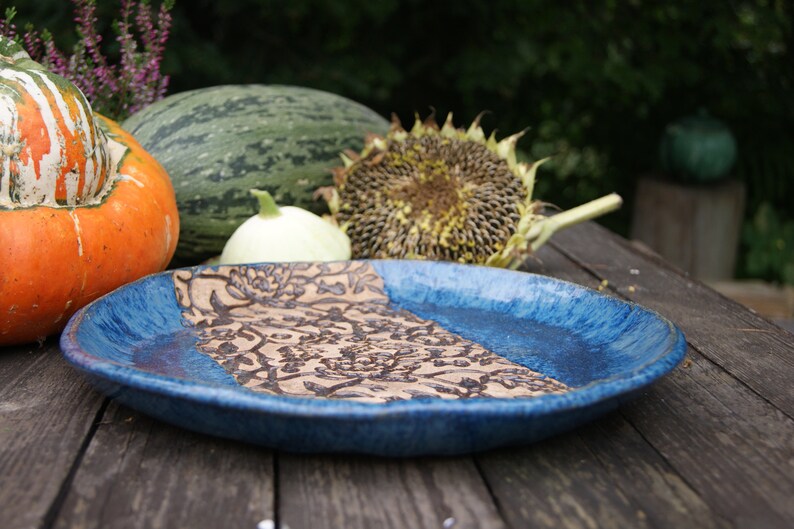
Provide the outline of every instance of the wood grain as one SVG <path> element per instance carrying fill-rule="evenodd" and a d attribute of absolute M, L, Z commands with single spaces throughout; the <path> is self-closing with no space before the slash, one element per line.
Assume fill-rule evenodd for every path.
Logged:
<path fill-rule="evenodd" d="M 779 374 L 760 370 L 754 363 L 787 356 L 790 345 L 784 341 L 786 332 L 699 284 L 648 258 L 636 254 L 597 226 L 586 225 L 573 230 L 556 243 L 566 255 L 576 258 L 600 280 L 606 280 L 619 292 L 630 293 L 625 282 L 631 276 L 634 299 L 657 309 L 681 327 L 694 348 L 689 350 L 685 364 L 647 390 L 643 399 L 623 407 L 624 415 L 675 470 L 722 519 L 732 520 L 737 527 L 786 527 L 794 517 L 794 504 L 787 499 L 794 496 L 794 420 L 776 404 L 787 405 L 790 395 L 780 398 L 781 392 L 764 386 L 783 383 Z M 763 342 L 768 348 L 760 361 L 743 341 L 734 341 L 719 329 L 738 324 L 740 320 L 751 329 L 762 331 L 752 343 L 756 347 Z M 787 366 L 785 362 L 779 368 L 785 373 Z"/>
<path fill-rule="evenodd" d="M 497 529 L 505 527 L 475 466 L 470 457 L 413 459 L 408 460 L 355 457 L 304 456 L 279 454 L 279 505 L 280 521 L 290 529 L 354 529 L 385 528 L 440 529 L 447 527 L 457 529 L 486 527 Z"/>
<path fill-rule="evenodd" d="M 597 527 L 637 527 L 721 528 L 730 526 L 681 476 L 640 432 L 619 411 L 577 430 L 522 449 L 504 450 L 478 455 L 476 459 L 495 497 L 503 515 L 512 527 L 586 528 Z M 599 280 L 553 249 L 545 247 L 524 267 L 526 271 L 550 275 L 589 286 L 599 285 Z M 641 398 L 634 404 L 642 410 L 648 395 Z"/>
<path fill-rule="evenodd" d="M 671 263 L 697 276 L 713 280 L 729 278 L 733 276 L 742 224 L 745 196 L 744 184 L 736 180 L 729 180 L 708 185 L 689 185 L 671 181 L 658 177 L 647 176 L 639 179 L 636 188 L 631 237 L 642 241 L 655 249 Z"/>
<path fill-rule="evenodd" d="M 0 349 L 2 356 L 0 372 L 0 526 L 4 529 L 23 529 L 43 527 L 49 521 L 51 508 L 56 504 L 73 467 L 78 460 L 104 398 L 90 389 L 80 376 L 62 360 L 56 340 L 50 340 L 41 347 L 35 345 Z"/>
<path fill-rule="evenodd" d="M 790 527 L 790 520 L 794 519 L 794 476 L 791 459 L 794 454 L 794 421 L 700 355 L 690 351 L 689 357 L 692 363 L 686 368 L 678 370 L 650 389 L 642 403 L 631 403 L 624 408 L 624 415 L 642 434 L 687 483 L 722 517 L 731 520 L 738 527 Z"/>
<path fill-rule="evenodd" d="M 696 280 L 685 276 L 660 259 L 638 253 L 626 241 L 594 223 L 586 223 L 558 234 L 553 245 L 601 280 L 607 280 L 610 286 L 622 295 L 659 312 L 675 321 L 685 334 L 688 341 L 701 353 L 778 407 L 790 417 L 794 417 L 794 393 L 791 389 L 791 382 L 794 378 L 794 336 L 735 302 L 728 299 Z"/>
<path fill-rule="evenodd" d="M 120 528 L 161 529 L 181 528 L 200 529 L 235 528 L 256 529 L 258 522 L 274 519 L 273 455 L 269 450 L 240 443 L 213 438 L 173 427 L 112 403 L 103 417 L 78 470 L 55 523 L 54 528 L 109 529 Z"/>

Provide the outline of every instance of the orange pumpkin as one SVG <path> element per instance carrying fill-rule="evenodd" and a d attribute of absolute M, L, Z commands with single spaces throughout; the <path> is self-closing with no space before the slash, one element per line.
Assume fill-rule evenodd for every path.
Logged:
<path fill-rule="evenodd" d="M 0 345 L 30 342 L 60 331 L 75 311 L 96 298 L 130 281 L 165 268 L 174 254 L 178 236 L 179 220 L 172 184 L 163 167 L 113 121 L 93 113 L 84 95 L 72 83 L 34 63 L 19 46 L 0 36 Z"/>

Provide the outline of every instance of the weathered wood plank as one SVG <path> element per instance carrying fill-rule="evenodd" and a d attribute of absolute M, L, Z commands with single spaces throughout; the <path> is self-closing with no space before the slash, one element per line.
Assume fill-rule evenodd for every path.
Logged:
<path fill-rule="evenodd" d="M 637 182 L 631 237 L 642 241 L 655 249 L 669 261 L 679 267 L 699 277 L 711 279 L 727 279 L 733 276 L 742 224 L 745 196 L 744 184 L 734 179 L 708 185 L 688 185 L 652 176 L 644 176 Z"/>
<path fill-rule="evenodd" d="M 50 340 L 42 348 L 36 345 L 4 348 L 0 351 L 0 527 L 6 529 L 42 527 L 46 523 L 73 466 L 77 461 L 104 399 L 89 388 L 83 380 L 61 357 L 56 340 Z"/>
<path fill-rule="evenodd" d="M 595 282 L 605 279 L 621 293 L 636 294 L 652 303 L 660 298 L 665 304 L 661 311 L 682 327 L 697 351 L 690 350 L 687 364 L 650 388 L 642 400 L 623 407 L 623 413 L 684 480 L 722 517 L 741 527 L 787 527 L 794 519 L 794 508 L 788 498 L 794 496 L 794 474 L 791 469 L 794 452 L 794 422 L 789 415 L 758 394 L 776 395 L 778 387 L 757 393 L 750 383 L 746 385 L 722 366 L 702 356 L 700 350 L 721 350 L 721 357 L 740 357 L 744 346 L 731 341 L 729 335 L 703 332 L 699 327 L 744 318 L 748 323 L 769 330 L 774 339 L 786 334 L 768 322 L 749 313 L 740 306 L 666 268 L 663 262 L 637 255 L 613 236 L 598 228 L 583 226 L 576 238 L 570 236 L 556 243 L 563 246 L 565 254 L 578 256 L 596 276 Z M 704 314 L 694 326 L 691 321 L 697 306 Z M 692 289 L 697 289 L 704 300 L 693 300 Z M 628 285 L 624 282 L 630 277 L 636 281 Z M 757 339 L 762 340 L 768 333 L 761 333 Z M 780 345 L 776 340 L 771 340 L 771 346 Z M 713 308 L 706 312 L 704 303 Z"/>
<path fill-rule="evenodd" d="M 648 391 L 648 399 L 625 406 L 623 412 L 626 417 L 682 477 L 717 512 L 738 527 L 790 527 L 794 518 L 794 474 L 791 469 L 794 452 L 794 421 L 755 394 L 711 362 L 696 353 L 690 353 L 690 366 L 676 371 Z"/>
<path fill-rule="evenodd" d="M 347 529 L 392 528 L 433 529 L 452 528 L 457 529 L 486 527 L 497 529 L 505 527 L 471 458 L 467 457 L 438 459 L 434 458 L 406 460 L 362 457 L 332 457 L 279 454 L 279 518 L 283 526 L 292 529 Z"/>
<path fill-rule="evenodd" d="M 37 364 L 46 360 L 48 355 L 44 354 L 45 346 L 30 345 L 7 347 L 0 347 L 0 383 L 2 383 L 0 390 L 5 387 L 12 385 L 17 380 L 24 375 L 27 370 L 34 369 Z"/>
<path fill-rule="evenodd" d="M 512 527 L 586 528 L 593 527 L 638 527 L 720 528 L 729 526 L 633 426 L 624 419 L 621 413 L 615 413 L 573 432 L 522 449 L 498 451 L 479 455 L 476 458 L 505 518 Z M 590 286 L 598 285 L 599 280 L 581 269 L 556 251 L 544 247 L 538 254 L 538 261 L 529 261 L 525 267 L 527 271 L 551 275 Z M 641 398 L 636 405 L 640 407 L 645 399 Z"/>
<path fill-rule="evenodd" d="M 606 476 L 601 465 L 578 432 L 559 436 L 523 449 L 497 451 L 480 456 L 478 460 L 503 513 L 511 527 L 555 528 L 630 527 L 641 529 L 650 527 L 645 519 L 618 485 Z M 588 428 L 582 434 L 587 437 Z"/>
<path fill-rule="evenodd" d="M 169 529 L 173 528 L 212 529 L 227 527 L 255 529 L 261 521 L 274 519 L 274 485 L 272 452 L 258 447 L 197 434 L 156 421 L 115 403 L 111 403 L 89 445 L 54 524 L 54 529 L 77 528 Z"/>
<path fill-rule="evenodd" d="M 696 349 L 781 409 L 790 417 L 794 417 L 794 393 L 791 389 L 791 382 L 794 378 L 794 341 L 791 334 L 695 280 L 687 278 L 661 260 L 638 252 L 624 239 L 591 222 L 560 233 L 552 244 L 585 268 L 605 280 L 622 295 L 657 311 L 676 322 Z"/>
<path fill-rule="evenodd" d="M 720 528 L 731 527 L 727 520 L 706 504 L 704 500 L 685 480 L 625 418 L 623 413 L 616 413 L 580 432 L 580 437 L 585 438 L 589 448 L 614 482 L 616 487 L 629 497 L 636 508 L 638 517 L 647 521 L 651 527 L 702 528 Z M 642 407 L 642 397 L 634 405 Z"/>
<path fill-rule="evenodd" d="M 686 483 L 617 412 L 582 428 L 523 449 L 497 451 L 482 455 L 478 459 L 503 514 L 511 527 L 520 527 L 572 529 L 600 527 L 630 527 L 640 529 L 649 527 L 702 528 L 726 528 L 731 526 L 727 521 L 718 517 Z"/>

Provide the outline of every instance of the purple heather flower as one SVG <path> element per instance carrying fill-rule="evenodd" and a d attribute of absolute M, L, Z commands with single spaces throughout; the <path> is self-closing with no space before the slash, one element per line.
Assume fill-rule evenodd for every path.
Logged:
<path fill-rule="evenodd" d="M 56 73 L 69 79 L 83 91 L 95 110 L 114 119 L 119 120 L 164 97 L 168 86 L 169 77 L 159 72 L 172 21 L 170 12 L 175 0 L 165 0 L 161 3 L 155 20 L 148 0 L 120 0 L 120 20 L 114 21 L 116 40 L 120 47 L 120 55 L 117 64 L 111 64 L 101 50 L 102 36 L 97 33 L 96 0 L 72 0 L 75 7 L 75 23 L 79 41 L 68 57 L 55 46 L 51 34 L 45 30 L 40 33 L 28 28 L 21 36 L 13 21 L 17 11 L 13 8 L 6 9 L 4 18 L 0 19 L 0 34 L 13 39 L 21 44 L 32 58 Z"/>

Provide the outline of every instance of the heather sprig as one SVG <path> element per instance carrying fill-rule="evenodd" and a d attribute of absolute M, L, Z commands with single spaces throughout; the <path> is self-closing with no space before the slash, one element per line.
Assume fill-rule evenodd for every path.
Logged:
<path fill-rule="evenodd" d="M 163 0 L 154 16 L 150 0 L 120 0 L 120 17 L 112 23 L 118 46 L 118 61 L 112 64 L 103 51 L 102 36 L 97 31 L 96 0 L 72 0 L 75 7 L 74 21 L 79 40 L 68 56 L 57 48 L 50 33 L 46 30 L 38 32 L 28 25 L 23 34 L 18 30 L 13 20 L 17 13 L 14 7 L 6 9 L 4 18 L 0 20 L 0 34 L 13 39 L 25 48 L 31 57 L 52 71 L 69 79 L 83 91 L 95 110 L 118 121 L 165 96 L 169 78 L 161 73 L 161 65 L 172 21 L 170 12 L 175 0 Z"/>
<path fill-rule="evenodd" d="M 0 35 L 2 35 L 18 42 L 19 38 L 16 27 L 13 21 L 17 13 L 15 6 L 10 7 L 5 9 L 4 16 L 0 21 Z"/>

